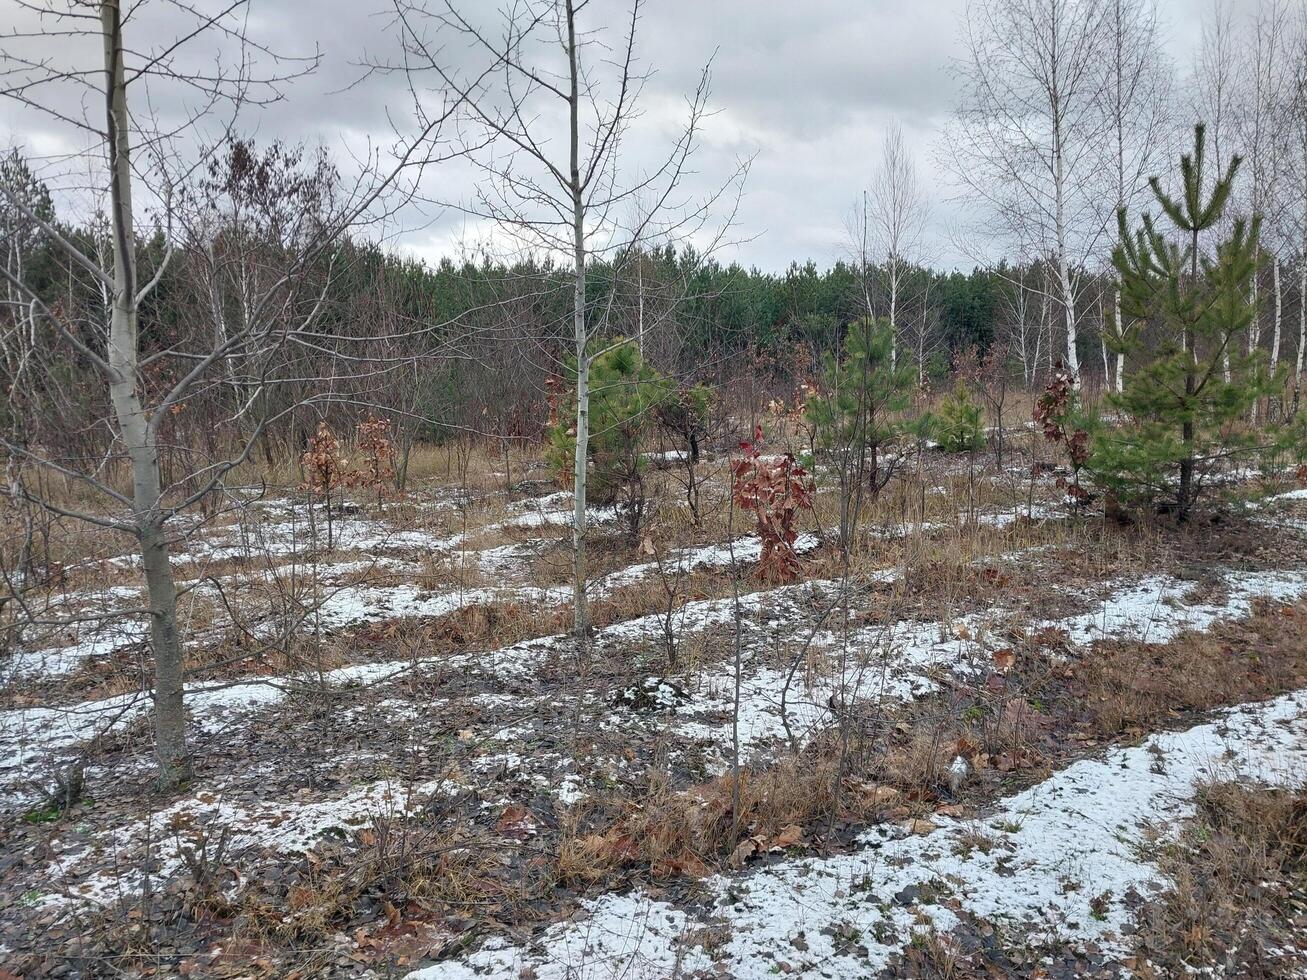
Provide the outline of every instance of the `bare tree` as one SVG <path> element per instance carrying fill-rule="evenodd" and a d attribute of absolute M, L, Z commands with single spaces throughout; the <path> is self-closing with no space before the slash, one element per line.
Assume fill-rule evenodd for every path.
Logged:
<path fill-rule="evenodd" d="M 182 234 L 180 201 L 204 157 L 188 162 L 180 137 L 194 133 L 197 120 L 222 109 L 234 119 L 241 110 L 281 99 L 281 84 L 316 67 L 316 58 L 283 60 L 248 40 L 243 0 L 208 15 L 181 1 L 161 6 L 174 37 L 143 51 L 125 37 L 126 25 L 146 37 L 149 12 L 137 5 L 128 16 L 119 0 L 71 5 L 51 0 L 26 7 L 36 26 L 6 34 L 2 74 L 5 96 L 89 138 L 102 166 L 96 188 L 107 202 L 102 234 L 95 234 L 92 248 L 30 207 L 22 194 L 0 184 L 0 195 L 39 229 L 70 271 L 87 283 L 92 300 L 79 306 L 49 299 L 28 277 L 6 268 L 2 275 L 22 300 L 21 315 L 36 344 L 25 374 L 5 379 L 30 401 L 67 402 L 86 384 L 100 385 L 112 412 L 89 427 L 97 436 L 88 449 L 64 450 L 21 432 L 7 434 L 2 448 L 22 466 L 56 473 L 94 495 L 96 507 L 82 508 L 22 486 L 19 491 L 55 514 L 129 535 L 138 548 L 145 577 L 152 649 L 155 742 L 160 784 L 172 787 L 186 778 L 191 766 L 185 731 L 183 638 L 178 624 L 170 524 L 223 490 L 226 475 L 250 457 L 262 432 L 293 409 L 265 397 L 295 363 L 295 350 L 334 350 L 332 364 L 350 360 L 320 324 L 325 292 L 304 287 L 367 216 L 384 217 L 383 196 L 410 163 L 402 151 L 388 171 L 370 168 L 350 187 L 293 216 L 293 226 L 280 242 L 285 263 L 246 292 L 238 323 L 217 312 L 213 331 L 173 337 L 160 325 L 155 293 L 188 251 L 192 260 L 203 236 Z M 211 430 L 240 436 L 208 453 L 168 443 L 185 408 L 220 388 L 227 413 L 205 420 Z M 187 70 L 180 53 L 200 36 L 237 48 L 236 67 Z M 171 84 L 187 102 L 178 122 L 156 121 L 149 110 L 161 87 Z M 138 226 L 142 196 L 153 206 L 161 248 L 145 249 Z M 76 63 L 89 47 L 68 39 L 98 39 L 97 63 Z M 444 115 L 429 120 L 418 135 L 427 146 Z M 164 477 L 164 456 L 180 458 L 182 473 Z M 267 74 L 254 76 L 255 53 L 269 60 Z M 69 378 L 69 363 L 85 369 Z"/>
<path fill-rule="evenodd" d="M 1307 343 L 1307 8 L 1300 8 L 1294 29 L 1290 50 L 1284 132 L 1288 145 L 1285 153 L 1287 184 L 1285 215 L 1287 228 L 1296 239 L 1299 295 L 1299 323 L 1296 359 L 1292 379 L 1291 414 L 1296 415 L 1300 404 Z"/>
<path fill-rule="evenodd" d="M 705 228 L 711 208 L 733 182 L 719 185 L 694 202 L 687 187 L 690 163 L 707 109 L 709 74 L 705 67 L 688 102 L 685 122 L 658 164 L 635 175 L 622 170 L 621 150 L 638 115 L 638 103 L 649 74 L 637 57 L 636 44 L 642 1 L 631 0 L 622 34 L 614 41 L 603 30 L 589 30 L 580 22 L 590 11 L 590 0 L 521 0 L 486 22 L 484 13 L 461 9 L 449 0 L 394 0 L 406 52 L 403 64 L 386 67 L 406 71 L 419 106 L 424 76 L 461 99 L 465 150 L 482 175 L 475 200 L 460 205 L 469 215 L 491 222 L 503 238 L 527 253 L 566 258 L 571 270 L 571 345 L 576 377 L 573 539 L 574 630 L 579 646 L 584 646 L 589 627 L 587 599 L 587 462 L 590 433 L 590 366 L 604 350 L 601 339 L 609 335 L 615 290 L 597 298 L 586 281 L 588 269 L 597 258 L 612 261 L 615 277 L 629 274 L 628 262 L 642 255 L 640 242 L 688 240 Z M 459 37 L 476 69 L 464 69 L 439 41 Z"/>
<path fill-rule="evenodd" d="M 955 124 L 946 141 L 945 161 L 972 199 L 985 207 L 1001 233 L 1026 256 L 1048 256 L 1056 273 L 1055 296 L 1061 310 L 1066 338 L 1066 364 L 1078 384 L 1077 315 L 1083 272 L 1106 227 L 1095 178 L 1106 134 L 1102 108 L 1105 51 L 1109 46 L 1109 5 L 1102 0 L 970 0 L 962 33 L 966 53 L 958 66 L 963 90 Z"/>
<path fill-rule="evenodd" d="M 926 202 L 918 181 L 914 161 L 904 142 L 901 127 L 895 122 L 887 128 L 882 144 L 881 160 L 872 180 L 870 215 L 885 267 L 889 295 L 888 314 L 891 330 L 891 370 L 896 369 L 899 343 L 899 302 L 904 274 L 914 262 L 927 217 Z M 874 315 L 870 309 L 865 314 Z"/>
<path fill-rule="evenodd" d="M 1283 0 L 1258 0 L 1243 41 L 1244 50 L 1238 62 L 1247 68 L 1238 74 L 1238 110 L 1236 128 L 1250 178 L 1245 184 L 1248 195 L 1247 205 L 1250 213 L 1261 218 L 1269 238 L 1274 242 L 1275 228 L 1274 215 L 1278 208 L 1278 183 L 1282 170 L 1281 160 L 1285 142 L 1280 127 L 1280 102 L 1287 87 L 1285 73 L 1285 48 L 1288 28 L 1288 9 Z M 1272 245 L 1273 287 L 1275 294 L 1275 334 L 1279 335 L 1282 306 L 1279 293 L 1280 282 L 1278 249 Z M 1261 346 L 1262 318 L 1259 305 L 1248 330 L 1247 349 L 1251 354 Z M 1251 288 L 1254 305 L 1258 304 L 1264 238 L 1258 238 Z M 1256 420 L 1258 409 L 1254 402 L 1252 416 Z"/>
<path fill-rule="evenodd" d="M 1221 0 L 1213 0 L 1210 9 L 1203 17 L 1200 45 L 1194 68 L 1192 116 L 1205 122 L 1210 139 L 1215 172 L 1221 172 L 1233 150 L 1237 109 L 1238 64 L 1237 35 L 1233 17 L 1233 6 Z M 1227 352 L 1223 359 L 1224 378 L 1228 383 L 1231 379 L 1230 360 Z"/>
<path fill-rule="evenodd" d="M 1169 135 L 1173 129 L 1171 106 L 1171 71 L 1160 48 L 1155 0 L 1109 0 L 1107 64 L 1107 79 L 1102 93 L 1108 128 L 1106 173 L 1110 174 L 1112 214 L 1123 210 L 1133 212 L 1147 191 L 1149 177 L 1157 171 L 1159 162 L 1171 156 Z M 1111 322 L 1122 338 L 1139 325 L 1122 323 L 1120 288 L 1113 287 L 1113 314 Z M 1105 379 L 1119 391 L 1124 390 L 1125 354 L 1118 349 L 1113 375 Z"/>

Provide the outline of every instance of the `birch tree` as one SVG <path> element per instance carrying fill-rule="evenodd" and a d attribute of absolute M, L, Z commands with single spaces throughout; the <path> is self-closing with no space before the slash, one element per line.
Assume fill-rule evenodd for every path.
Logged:
<path fill-rule="evenodd" d="M 1295 416 L 1300 406 L 1307 345 L 1307 8 L 1300 8 L 1291 40 L 1285 109 L 1286 161 L 1285 225 L 1294 242 L 1297 254 L 1298 290 L 1298 331 L 1296 356 L 1291 381 L 1290 413 Z"/>
<path fill-rule="evenodd" d="M 460 100 L 463 147 L 480 174 L 475 199 L 451 204 L 490 225 L 510 249 L 565 261 L 571 272 L 570 346 L 576 374 L 576 401 L 572 531 L 573 627 L 579 648 L 585 646 L 590 623 L 587 599 L 587 464 L 590 435 L 590 368 L 606 349 L 599 340 L 609 335 L 614 289 L 598 302 L 586 278 L 594 260 L 611 260 L 615 278 L 630 275 L 629 262 L 641 255 L 640 242 L 691 240 L 703 231 L 713 206 L 744 172 L 696 198 L 688 187 L 689 162 L 698 144 L 708 102 L 709 72 L 705 67 L 688 99 L 683 123 L 655 164 L 638 171 L 623 166 L 622 151 L 639 113 L 641 94 L 651 74 L 636 54 L 642 0 L 631 0 L 616 31 L 592 26 L 592 0 L 523 0 L 496 14 L 442 0 L 394 0 L 404 44 L 404 61 L 386 68 L 406 72 L 419 107 L 428 86 L 449 91 Z M 463 49 L 454 53 L 441 43 L 445 38 L 461 40 Z"/>
<path fill-rule="evenodd" d="M 870 216 L 883 258 L 888 290 L 888 316 L 891 342 L 890 357 L 891 373 L 897 369 L 899 341 L 899 301 L 905 274 L 915 260 L 927 218 L 926 202 L 917 177 L 915 163 L 904 141 L 901 127 L 896 122 L 888 127 L 882 141 L 881 160 L 872 180 Z"/>
<path fill-rule="evenodd" d="M 1155 0 L 1109 0 L 1108 21 L 1108 43 L 1105 62 L 1107 76 L 1102 94 L 1107 126 L 1106 159 L 1113 215 L 1122 210 L 1134 214 L 1148 189 L 1148 178 L 1170 154 L 1169 137 L 1172 128 L 1170 68 L 1160 48 Z M 1111 287 L 1113 309 L 1110 321 L 1123 338 L 1139 324 L 1121 322 L 1121 290 L 1115 282 Z M 1106 380 L 1123 392 L 1126 367 L 1124 349 L 1118 346 L 1114 371 Z"/>
<path fill-rule="evenodd" d="M 1244 69 L 1239 75 L 1239 107 L 1236 128 L 1248 168 L 1247 207 L 1252 215 L 1262 219 L 1264 228 L 1269 232 L 1274 296 L 1274 331 L 1278 338 L 1282 308 L 1280 293 L 1279 259 L 1273 218 L 1278 209 L 1277 197 L 1284 143 L 1279 106 L 1286 86 L 1284 48 L 1287 39 L 1288 9 L 1283 0 L 1258 0 L 1243 41 L 1243 55 L 1239 60 Z M 1256 312 L 1249 326 L 1246 342 L 1248 354 L 1258 350 L 1262 339 L 1262 319 L 1259 276 L 1267 241 L 1259 238 L 1254 253 L 1254 268 L 1251 285 L 1252 298 Z M 1251 416 L 1256 420 L 1259 407 L 1254 403 Z"/>
<path fill-rule="evenodd" d="M 267 281 L 250 288 L 241 321 L 200 337 L 168 336 L 150 301 L 191 241 L 175 224 L 186 181 L 204 164 L 184 142 L 205 114 L 224 112 L 228 128 L 240 112 L 282 99 L 282 84 L 315 68 L 316 58 L 286 61 L 246 38 L 247 4 L 239 1 L 207 15 L 182 2 L 160 5 L 161 23 L 176 34 L 152 48 L 141 47 L 153 10 L 110 0 L 71 5 L 54 0 L 27 8 L 34 27 L 7 34 L 1 59 L 5 97 L 90 141 L 97 187 L 105 202 L 104 233 L 91 247 L 29 206 L 23 195 L 0 183 L 0 197 L 35 226 L 72 275 L 84 280 L 100 301 L 77 308 L 46 296 L 30 278 L 8 266 L 0 273 L 21 302 L 16 308 L 35 343 L 23 373 L 4 380 L 27 401 L 88 382 L 68 368 L 84 365 L 110 407 L 108 416 L 96 422 L 94 453 L 63 453 L 24 432 L 9 433 L 1 448 L 17 464 L 58 474 L 95 502 L 83 509 L 18 484 L 17 492 L 53 514 L 124 534 L 133 539 L 143 569 L 153 665 L 154 734 L 159 783 L 172 788 L 186 779 L 191 769 L 184 708 L 185 646 L 177 614 L 178 590 L 173 573 L 173 524 L 224 490 L 227 474 L 250 458 L 259 436 L 294 407 L 274 408 L 264 395 L 281 380 L 296 350 L 336 350 L 332 363 L 351 359 L 321 325 L 324 290 L 304 290 L 311 268 L 325 267 L 352 230 L 393 213 L 384 198 L 410 163 L 403 149 L 388 170 L 368 169 L 323 209 L 301 209 L 285 239 L 288 259 Z M 193 400 L 212 389 L 225 389 L 230 412 L 207 421 L 224 440 L 215 456 L 168 444 L 173 419 Z M 205 70 L 187 69 L 184 51 L 201 36 L 237 50 L 236 68 L 215 67 L 206 52 Z M 156 122 L 152 106 L 165 87 L 181 102 L 180 123 Z M 144 206 L 153 211 L 161 250 L 145 249 L 137 221 Z M 160 458 L 167 448 L 187 464 L 165 481 Z M 445 116 L 437 114 L 413 137 L 428 145 Z M 260 365 L 235 387 L 231 378 L 250 362 Z M 329 393 L 333 378 L 319 377 L 320 386 Z M 270 62 L 260 75 L 256 54 Z"/>
<path fill-rule="evenodd" d="M 1077 310 L 1083 287 L 1083 271 L 1103 236 L 1106 218 L 1098 196 L 1097 174 L 1106 133 L 1102 112 L 1103 54 L 1109 46 L 1109 5 L 1103 0 L 970 0 L 962 32 L 965 55 L 957 67 L 963 90 L 955 124 L 947 139 L 945 159 L 971 200 L 984 207 L 997 232 L 1027 257 L 1048 256 L 1055 273 L 1054 293 L 1065 333 L 1065 363 L 1078 385 L 1081 371 L 1077 345 Z"/>

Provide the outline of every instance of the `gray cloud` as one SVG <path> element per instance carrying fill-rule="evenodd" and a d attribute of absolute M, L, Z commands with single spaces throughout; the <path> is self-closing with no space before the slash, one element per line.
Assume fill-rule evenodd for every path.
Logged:
<path fill-rule="evenodd" d="M 774 269 L 809 257 L 824 263 L 843 253 L 844 217 L 871 175 L 886 124 L 901 123 L 931 203 L 930 250 L 941 263 L 967 265 L 970 259 L 950 244 L 949 231 L 962 220 L 954 189 L 934 160 L 933 148 L 955 102 L 955 83 L 948 66 L 958 52 L 957 35 L 965 0 L 650 0 L 641 23 L 640 49 L 647 66 L 657 69 L 646 90 L 647 112 L 626 149 L 634 167 L 653 160 L 672 124 L 681 95 L 693 89 L 703 63 L 713 60 L 713 106 L 720 111 L 708 122 L 696 165 L 705 186 L 729 172 L 740 156 L 755 156 L 737 231 L 746 241 L 723 257 Z M 249 18 L 249 35 L 273 50 L 291 55 L 322 51 L 320 71 L 288 86 L 284 102 L 246 112 L 238 127 L 262 140 L 321 143 L 342 159 L 362 151 L 369 139 L 389 142 L 388 113 L 403 128 L 411 119 L 408 91 L 400 78 L 372 76 L 360 82 L 364 62 L 397 57 L 393 17 L 388 8 L 371 0 L 356 4 L 305 0 L 256 0 Z M 41 153 L 80 146 L 60 128 L 24 109 L 0 105 L 0 140 Z M 429 258 L 451 247 L 467 223 L 452 212 L 425 219 L 408 213 L 409 229 L 398 242 Z M 1197 15 L 1211 0 L 1165 0 L 1167 42 L 1178 62 L 1187 63 L 1198 40 Z M 472 193 L 468 169 L 453 167 L 429 176 L 431 194 L 452 200 Z M 179 119 L 186 103 L 185 92 L 152 91 L 154 107 L 164 121 Z M 202 66 L 231 53 L 216 40 L 205 39 L 188 50 L 186 65 Z M 168 37 L 170 25 L 148 19 L 154 5 L 142 6 L 139 48 Z M 620 0 L 594 0 L 601 19 L 615 23 Z M 22 16 L 9 0 L 0 0 L 0 22 L 20 23 Z M 464 5 L 484 17 L 494 16 L 489 0 Z M 62 108 L 76 107 L 77 99 L 69 92 L 60 94 Z"/>

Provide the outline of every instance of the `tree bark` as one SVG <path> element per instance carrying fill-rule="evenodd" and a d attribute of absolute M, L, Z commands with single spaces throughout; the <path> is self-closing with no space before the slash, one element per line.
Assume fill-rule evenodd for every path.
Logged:
<path fill-rule="evenodd" d="M 161 512 L 161 483 L 156 433 L 141 402 L 137 386 L 139 360 L 134 238 L 132 207 L 129 128 L 119 0 L 103 0 L 100 7 L 106 76 L 107 126 L 112 216 L 114 282 L 108 350 L 110 398 L 131 467 L 134 517 L 147 584 L 155 678 L 155 739 L 160 785 L 172 788 L 189 777 L 190 765 L 185 733 L 182 651 L 176 624 L 176 593 Z"/>
<path fill-rule="evenodd" d="M 1115 388 L 1116 392 L 1121 394 L 1124 390 L 1125 368 L 1125 350 L 1119 350 L 1116 355 Z M 1121 340 L 1124 340 L 1125 331 L 1121 318 L 1121 292 L 1119 288 L 1115 290 L 1114 299 L 1115 314 L 1118 331 Z"/>
<path fill-rule="evenodd" d="M 1294 376 L 1291 414 L 1295 417 L 1299 408 L 1304 368 L 1304 354 L 1307 347 L 1307 255 L 1301 255 L 1299 261 L 1299 283 L 1300 289 L 1299 332 L 1295 371 Z"/>
<path fill-rule="evenodd" d="M 1273 283 L 1274 313 L 1272 347 L 1270 361 L 1272 372 L 1277 367 L 1281 353 L 1283 300 L 1282 294 L 1280 260 L 1277 255 L 1273 261 Z"/>
<path fill-rule="evenodd" d="M 579 83 L 574 1 L 566 0 L 568 50 L 570 74 L 569 112 L 570 165 L 569 175 L 573 212 L 574 304 L 573 310 L 574 338 L 577 366 L 577 408 L 574 470 L 573 559 L 574 617 L 574 635 L 579 646 L 584 647 L 588 637 L 589 619 L 586 586 L 586 505 L 589 422 L 589 363 L 587 345 L 586 304 L 586 245 L 584 223 L 585 213 L 579 161 Z"/>
<path fill-rule="evenodd" d="M 1192 323 L 1186 321 L 1183 332 L 1183 351 L 1191 355 L 1186 358 L 1186 370 L 1184 382 L 1186 413 L 1185 420 L 1182 424 L 1182 439 L 1184 454 L 1180 462 L 1180 483 L 1178 495 L 1178 520 L 1182 522 L 1187 520 L 1193 497 L 1193 479 L 1195 466 L 1194 453 L 1195 426 L 1188 413 L 1196 388 L 1196 358 L 1195 341 Z M 1198 254 L 1199 236 L 1196 227 L 1191 238 L 1191 273 L 1190 288 L 1196 291 L 1198 287 Z"/>

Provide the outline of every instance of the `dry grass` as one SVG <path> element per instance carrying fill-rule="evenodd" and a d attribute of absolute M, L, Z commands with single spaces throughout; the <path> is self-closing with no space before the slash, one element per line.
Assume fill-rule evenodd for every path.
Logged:
<path fill-rule="evenodd" d="M 614 802 L 625 813 L 601 831 L 578 832 L 575 814 L 560 843 L 555 864 L 559 881 L 572 886 L 593 886 L 633 872 L 656 879 L 703 876 L 713 871 L 739 866 L 768 852 L 804 851 L 821 846 L 818 837 L 836 821 L 864 823 L 898 804 L 898 793 L 852 780 L 841 781 L 837 760 L 821 753 L 787 758 L 765 770 L 741 769 L 736 810 L 736 780 L 730 773 L 686 790 L 674 790 L 664 781 L 654 779 L 643 798 Z"/>
<path fill-rule="evenodd" d="M 1145 906 L 1136 943 L 1135 972 L 1148 980 L 1202 971 L 1227 976 L 1254 978 L 1299 978 L 1307 964 L 1307 951 L 1302 944 L 1302 930 L 1307 924 L 1307 792 L 1258 787 L 1237 782 L 1215 782 L 1199 789 L 1197 813 L 1175 841 L 1162 845 L 1160 866 L 1168 887 Z"/>
<path fill-rule="evenodd" d="M 1169 726 L 1179 714 L 1259 700 L 1307 685 L 1307 601 L 1292 605 L 1264 603 L 1258 603 L 1253 617 L 1242 622 L 1221 624 L 1206 633 L 1187 633 L 1168 644 L 1116 643 L 1100 644 L 1093 653 L 1079 658 L 1072 669 L 1072 693 L 1082 698 L 1082 712 L 1091 731 L 1102 737 L 1139 733 Z"/>

